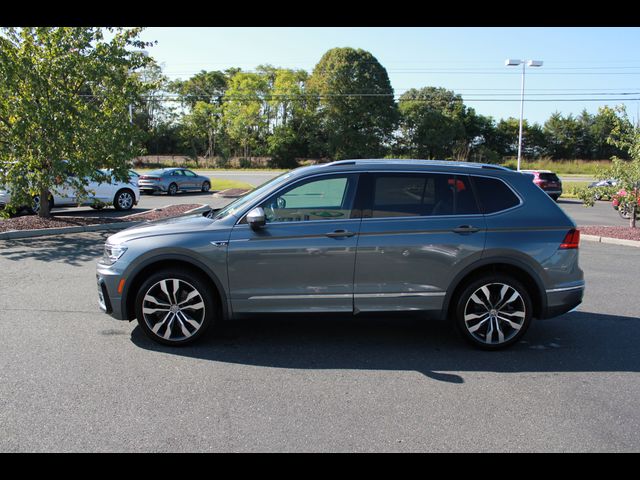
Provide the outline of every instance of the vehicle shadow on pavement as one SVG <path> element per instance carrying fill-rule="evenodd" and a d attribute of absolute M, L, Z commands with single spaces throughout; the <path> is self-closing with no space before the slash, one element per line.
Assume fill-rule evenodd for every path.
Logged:
<path fill-rule="evenodd" d="M 20 261 L 26 259 L 31 259 L 48 262 L 62 262 L 74 266 L 80 266 L 89 261 L 97 261 L 102 255 L 106 238 L 116 232 L 102 232 L 80 233 L 53 236 L 6 240 L 0 241 L 0 258 L 15 261 Z"/>
<path fill-rule="evenodd" d="M 448 323 L 410 318 L 305 319 L 299 318 L 243 320 L 222 328 L 195 345 L 177 348 L 160 345 L 147 338 L 138 326 L 132 332 L 132 342 L 142 349 L 205 360 L 285 369 L 379 370 L 418 371 L 430 379 L 455 384 L 465 383 L 464 372 L 533 373 L 566 372 L 640 372 L 640 318 L 582 312 L 572 312 L 556 319 L 534 322 L 523 341 L 508 349 L 494 352 L 481 351 L 467 345 Z"/>

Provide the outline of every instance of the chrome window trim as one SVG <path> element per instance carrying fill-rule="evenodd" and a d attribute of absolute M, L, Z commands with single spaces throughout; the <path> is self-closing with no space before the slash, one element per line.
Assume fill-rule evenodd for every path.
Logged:
<path fill-rule="evenodd" d="M 519 201 L 518 205 L 512 207 L 487 214 L 482 213 L 476 214 L 444 215 L 414 216 L 365 218 L 343 219 L 344 220 L 375 220 L 406 219 L 417 218 L 424 219 L 428 218 L 467 217 L 477 216 L 478 217 L 485 217 L 499 215 L 521 207 L 524 203 L 523 199 L 518 193 L 509 183 L 498 177 L 490 175 L 483 175 L 476 173 L 454 173 L 438 171 L 424 170 L 356 170 L 351 169 L 343 171 L 323 172 L 302 177 L 291 183 L 282 186 L 277 190 L 265 195 L 257 200 L 244 211 L 234 225 L 234 227 L 240 225 L 248 213 L 265 199 L 271 195 L 275 195 L 284 189 L 305 180 L 317 177 L 326 176 L 348 174 L 357 174 L 398 173 L 429 174 L 462 175 L 493 179 L 501 181 L 509 188 Z M 292 222 L 272 222 L 267 225 L 317 222 L 325 222 L 328 220 L 308 220 L 310 221 Z M 476 197 L 475 190 L 474 197 Z"/>

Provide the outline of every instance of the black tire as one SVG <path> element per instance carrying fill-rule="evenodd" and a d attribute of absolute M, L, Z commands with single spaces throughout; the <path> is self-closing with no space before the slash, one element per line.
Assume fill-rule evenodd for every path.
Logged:
<path fill-rule="evenodd" d="M 467 342 L 478 348 L 485 350 L 497 350 L 505 348 L 519 341 L 524 335 L 531 324 L 533 308 L 531 296 L 525 287 L 513 277 L 502 274 L 494 274 L 475 278 L 469 282 L 455 300 L 454 319 L 458 329 Z M 485 291 L 489 292 L 490 299 L 486 297 Z M 504 286 L 509 287 L 503 291 Z"/>
<path fill-rule="evenodd" d="M 210 182 L 204 181 L 206 182 L 203 182 L 201 190 L 206 193 L 207 192 L 209 192 L 211 187 Z"/>
<path fill-rule="evenodd" d="M 558 195 L 550 195 L 551 198 L 556 202 L 558 202 L 560 196 Z"/>
<path fill-rule="evenodd" d="M 178 188 L 177 184 L 173 183 L 171 183 L 168 188 L 167 191 L 168 195 L 172 196 L 177 194 L 178 190 Z"/>
<path fill-rule="evenodd" d="M 140 286 L 135 299 L 135 312 L 139 326 L 150 339 L 161 344 L 173 346 L 180 346 L 190 344 L 200 339 L 211 326 L 215 323 L 216 317 L 215 301 L 210 284 L 202 275 L 192 271 L 168 269 L 154 273 Z M 162 303 L 181 306 L 178 312 L 173 313 L 171 308 L 162 307 Z M 187 299 L 194 289 L 198 293 L 193 299 Z M 176 279 L 179 282 L 176 295 L 174 292 Z M 198 308 L 202 303 L 202 311 Z"/>
<path fill-rule="evenodd" d="M 134 205 L 135 201 L 135 195 L 133 191 L 129 189 L 121 189 L 115 194 L 113 201 L 113 205 L 116 210 L 121 211 L 127 211 L 132 209 Z"/>

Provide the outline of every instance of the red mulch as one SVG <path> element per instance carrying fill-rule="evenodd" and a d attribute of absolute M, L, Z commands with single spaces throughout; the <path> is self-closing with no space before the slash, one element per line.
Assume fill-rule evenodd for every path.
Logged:
<path fill-rule="evenodd" d="M 41 218 L 36 215 L 29 215 L 6 219 L 0 219 L 0 232 L 19 230 L 31 230 L 49 228 L 57 228 L 87 225 L 103 224 L 132 221 L 139 221 L 154 220 L 176 216 L 201 205 L 197 204 L 182 204 L 180 205 L 174 205 L 156 210 L 122 217 L 84 217 L 55 216 L 55 211 L 53 217 L 48 219 Z"/>
<path fill-rule="evenodd" d="M 633 228 L 621 226 L 593 226 L 582 226 L 578 227 L 581 233 L 581 234 L 622 239 L 635 240 L 640 241 L 640 228 Z"/>

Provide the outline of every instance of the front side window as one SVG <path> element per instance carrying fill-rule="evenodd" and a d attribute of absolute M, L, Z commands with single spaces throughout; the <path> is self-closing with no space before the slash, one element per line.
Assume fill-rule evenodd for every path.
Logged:
<path fill-rule="evenodd" d="M 197 175 L 193 172 L 186 170 L 184 170 L 183 173 L 185 176 L 190 177 L 196 177 Z"/>
<path fill-rule="evenodd" d="M 290 222 L 345 219 L 351 218 L 357 180 L 357 174 L 345 174 L 318 178 L 299 183 L 274 195 L 260 205 L 265 211 L 267 223 L 280 222 Z"/>
<path fill-rule="evenodd" d="M 374 175 L 373 182 L 373 198 L 371 216 L 375 218 L 417 216 L 462 215 L 479 213 L 467 176 L 463 175 L 433 174 L 424 174 L 387 173 Z"/>

